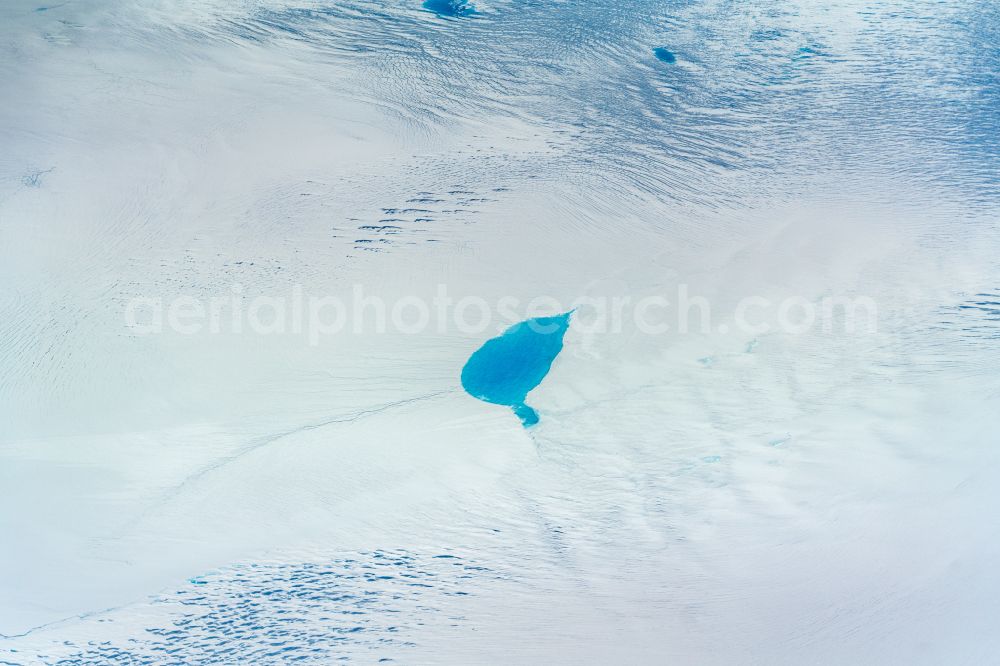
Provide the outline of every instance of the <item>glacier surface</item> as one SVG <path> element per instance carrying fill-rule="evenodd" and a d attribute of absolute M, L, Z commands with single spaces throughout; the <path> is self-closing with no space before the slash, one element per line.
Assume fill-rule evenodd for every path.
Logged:
<path fill-rule="evenodd" d="M 175 0 L 34 2 L 7 0 L 0 9 L 0 661 L 13 664 L 373 662 L 430 663 L 989 663 L 1000 650 L 1000 535 L 997 525 L 1000 405 L 1000 96 L 1000 8 L 991 2 L 593 0 L 585 2 L 362 0 Z M 513 322 L 494 320 L 486 331 L 432 326 L 418 332 L 348 327 L 315 340 L 294 328 L 259 336 L 231 325 L 144 333 L 126 326 L 124 314 L 134 302 L 242 302 L 316 294 L 351 301 L 359 284 L 366 298 L 432 300 L 442 284 L 452 299 L 517 300 L 515 321 L 557 315 L 587 300 L 676 301 L 680 291 L 711 303 L 710 327 L 645 330 L 630 319 L 604 331 L 593 308 L 579 305 L 549 372 L 527 398 L 543 417 L 531 428 L 462 389 L 461 369 L 481 345 Z M 816 303 L 827 297 L 869 297 L 878 307 L 877 330 L 743 331 L 733 318 L 743 298 Z M 541 295 L 552 301 L 535 312 L 524 306 Z"/>

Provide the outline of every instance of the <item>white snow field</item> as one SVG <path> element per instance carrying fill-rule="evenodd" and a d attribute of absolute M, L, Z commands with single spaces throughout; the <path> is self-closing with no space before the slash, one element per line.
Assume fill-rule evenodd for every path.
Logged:
<path fill-rule="evenodd" d="M 1000 9 L 991 2 L 665 2 L 646 0 L 460 3 L 176 0 L 7 2 L 0 13 L 0 664 L 546 663 L 815 664 L 986 664 L 1000 651 L 1000 525 L 994 515 L 1000 499 L 1000 96 Z M 129 326 L 128 313 L 158 303 L 339 298 L 350 304 L 359 287 L 366 298 L 429 303 L 444 288 L 451 299 L 516 300 L 507 319 L 491 310 L 488 327 L 377 325 L 377 317 L 311 338 L 309 325 L 261 332 L 223 317 L 216 328 Z M 509 408 L 474 399 L 458 381 L 468 356 L 512 322 L 576 307 L 562 350 L 529 401 L 541 422 L 526 429 Z M 846 311 L 809 327 L 780 326 L 773 306 L 794 297 L 797 313 L 831 299 L 866 299 L 878 309 L 871 326 L 850 327 Z M 681 291 L 710 304 L 710 324 L 684 332 L 676 319 Z M 591 299 L 629 299 L 619 328 L 598 331 Z M 740 323 L 740 302 L 758 298 L 749 319 L 772 327 L 756 334 Z M 671 328 L 653 332 L 632 317 L 641 301 L 651 317 Z"/>

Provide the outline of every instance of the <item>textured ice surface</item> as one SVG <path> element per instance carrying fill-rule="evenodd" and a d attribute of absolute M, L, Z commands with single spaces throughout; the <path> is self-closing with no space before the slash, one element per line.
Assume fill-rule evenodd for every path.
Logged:
<path fill-rule="evenodd" d="M 567 312 L 559 316 L 533 318 L 511 326 L 500 336 L 489 340 L 473 353 L 462 369 L 461 382 L 467 392 L 480 400 L 496 404 L 510 406 L 526 427 L 536 424 L 539 420 L 537 412 L 525 403 L 528 393 L 540 383 L 548 373 L 552 364 L 562 349 L 564 335 L 569 326 L 571 314 Z"/>
<path fill-rule="evenodd" d="M 994 513 L 1000 497 L 998 305 L 998 5 L 988 2 L 590 0 L 586 2 L 478 1 L 474 16 L 448 16 L 415 0 L 66 2 L 48 4 L 0 2 L 0 651 L 12 663 L 38 663 L 25 655 L 107 662 L 203 663 L 288 649 L 295 654 L 420 663 L 991 663 L 999 652 L 1000 533 Z M 414 335 L 342 332 L 312 346 L 302 334 L 219 333 L 138 335 L 123 327 L 122 311 L 131 298 L 290 296 L 294 287 L 351 301 L 354 284 L 387 300 L 414 295 L 519 299 L 515 322 L 537 315 L 525 305 L 540 295 L 558 299 L 560 313 L 581 297 L 675 298 L 679 284 L 712 301 L 712 326 L 703 332 L 648 335 L 626 321 L 618 332 L 597 333 L 586 307 L 578 309 L 553 373 L 530 393 L 545 426 L 526 430 L 505 410 L 466 395 L 457 372 L 503 322 L 477 333 L 433 329 Z M 878 332 L 740 333 L 731 316 L 743 296 L 819 298 L 866 295 L 879 303 Z M 414 570 L 436 574 L 432 589 L 379 578 L 344 573 L 344 558 L 370 562 L 373 552 L 410 554 Z M 655 59 L 658 44 L 678 55 L 674 65 Z M 376 599 L 360 609 L 340 593 Z M 469 570 L 432 556 L 455 553 Z"/>
<path fill-rule="evenodd" d="M 191 579 L 177 589 L 162 593 L 145 602 L 111 610 L 73 625 L 51 628 L 38 634 L 62 634 L 57 645 L 38 636 L 11 651 L 0 647 L 0 663 L 54 663 L 62 665 L 139 664 L 330 663 L 340 661 L 371 663 L 406 662 L 420 633 L 432 630 L 446 633 L 462 631 L 465 622 L 450 599 L 470 595 L 488 581 L 507 577 L 450 553 L 418 553 L 388 550 L 319 557 L 315 552 L 297 561 L 264 560 L 233 566 Z"/>

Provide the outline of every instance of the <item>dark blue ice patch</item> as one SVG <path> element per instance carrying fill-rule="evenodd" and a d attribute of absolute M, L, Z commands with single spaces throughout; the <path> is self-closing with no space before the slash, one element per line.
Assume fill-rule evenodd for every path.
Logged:
<path fill-rule="evenodd" d="M 657 47 L 653 49 L 654 56 L 660 61 L 671 64 L 676 62 L 676 57 L 673 52 L 663 47 Z"/>
<path fill-rule="evenodd" d="M 471 15 L 476 13 L 474 5 L 466 0 L 424 0 L 423 7 L 427 10 L 435 13 L 440 16 L 459 17 Z"/>
<path fill-rule="evenodd" d="M 569 326 L 571 311 L 557 316 L 530 319 L 510 327 L 499 336 L 486 341 L 477 351 L 472 354 L 462 370 L 461 380 L 464 389 L 471 395 L 486 402 L 510 406 L 526 427 L 534 425 L 540 420 L 534 409 L 525 404 L 526 395 L 540 383 L 549 371 L 552 363 L 562 349 L 564 335 Z"/>

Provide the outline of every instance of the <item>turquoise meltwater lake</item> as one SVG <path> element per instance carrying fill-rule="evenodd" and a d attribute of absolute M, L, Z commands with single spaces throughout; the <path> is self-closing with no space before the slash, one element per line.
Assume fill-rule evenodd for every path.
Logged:
<path fill-rule="evenodd" d="M 511 326 L 499 336 L 486 341 L 469 359 L 463 369 L 461 377 L 463 388 L 471 395 L 486 402 L 511 407 L 526 428 L 539 422 L 539 414 L 525 402 L 529 392 L 541 383 L 549 371 L 553 362 L 563 348 L 563 339 L 570 323 L 571 311 L 557 316 L 533 318 Z"/>

